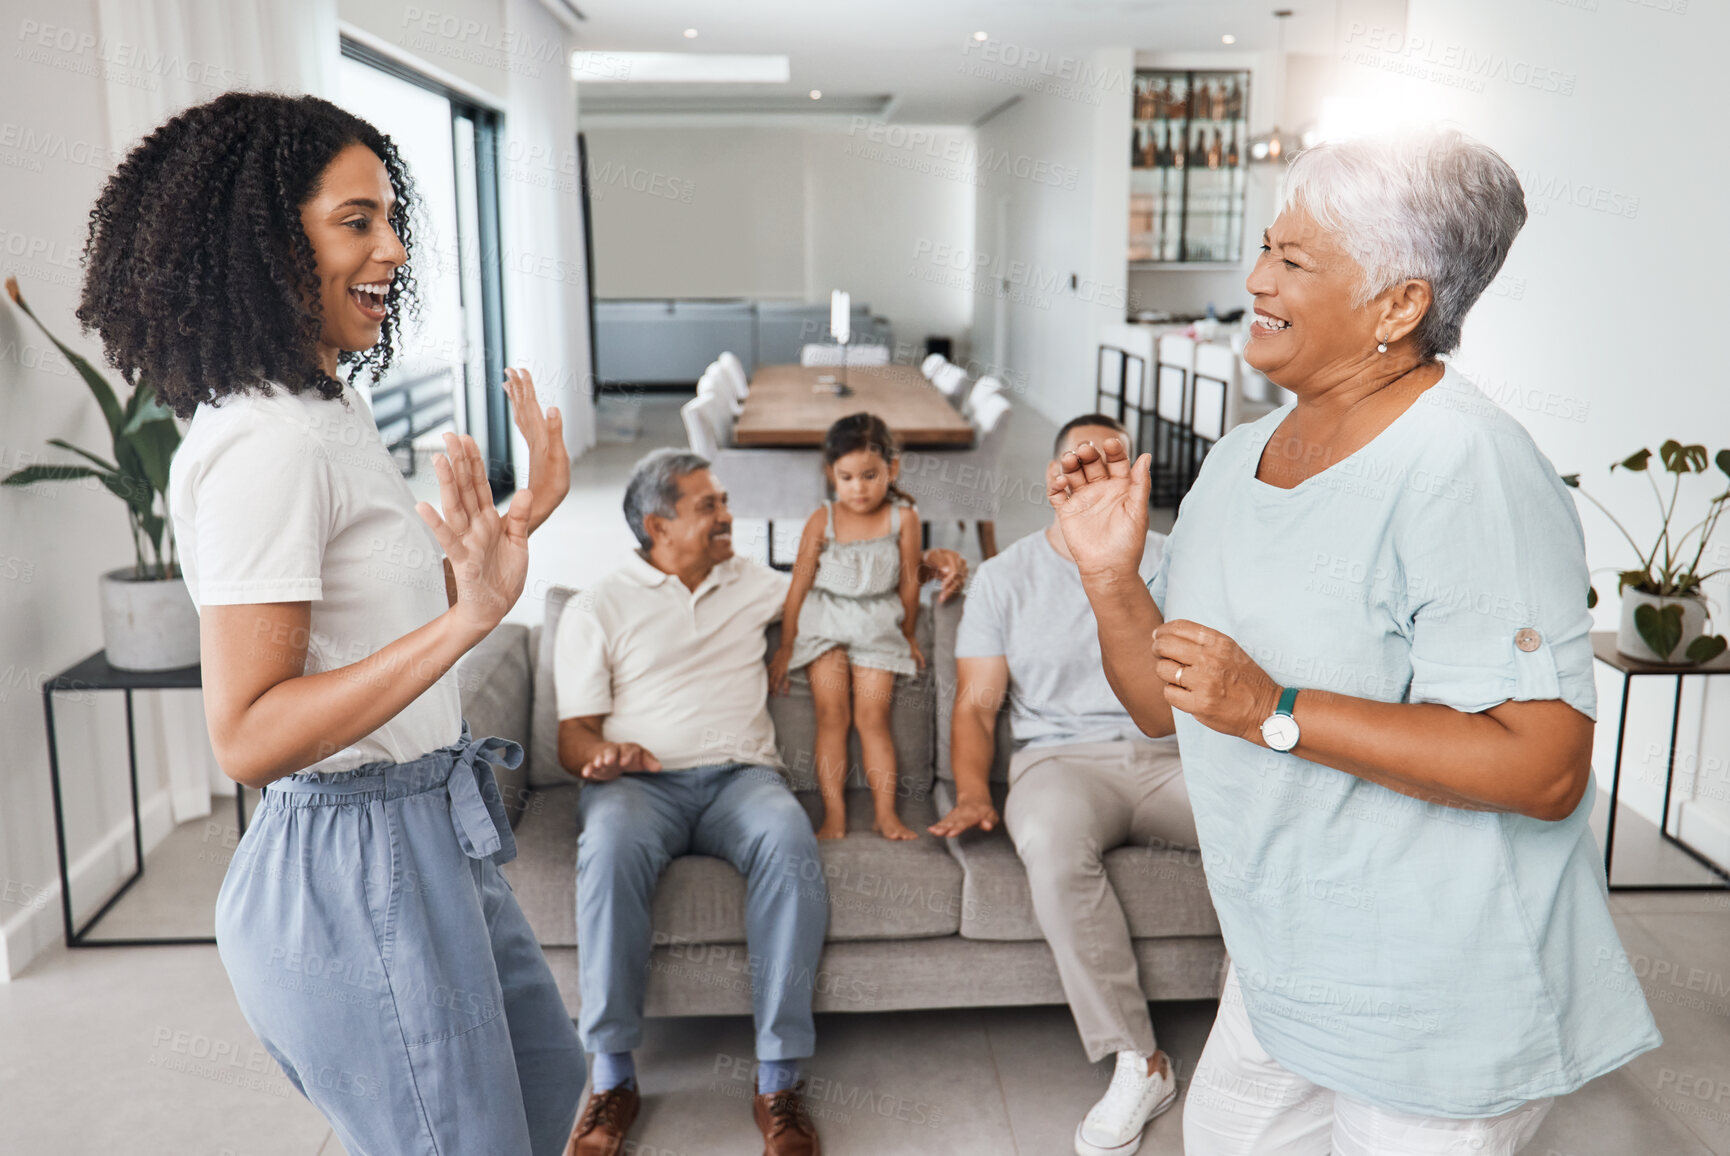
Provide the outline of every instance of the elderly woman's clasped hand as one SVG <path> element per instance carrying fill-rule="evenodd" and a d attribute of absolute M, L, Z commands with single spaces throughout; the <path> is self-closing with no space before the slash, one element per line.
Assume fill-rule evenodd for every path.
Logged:
<path fill-rule="evenodd" d="M 1108 437 L 1099 447 L 1086 442 L 1051 467 L 1047 493 L 1085 582 L 1108 585 L 1125 581 L 1140 584 L 1138 567 L 1146 541 L 1151 455 L 1144 454 L 1131 464 L 1122 440 Z M 1276 710 L 1281 689 L 1230 636 L 1192 621 L 1176 620 L 1155 627 L 1151 640 L 1155 671 L 1162 680 L 1165 701 L 1213 730 L 1261 743 L 1260 724 Z"/>

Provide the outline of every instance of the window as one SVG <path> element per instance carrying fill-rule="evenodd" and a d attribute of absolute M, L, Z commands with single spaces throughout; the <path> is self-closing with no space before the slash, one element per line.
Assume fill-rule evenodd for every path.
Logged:
<path fill-rule="evenodd" d="M 504 393 L 504 335 L 501 285 L 497 149 L 499 114 L 364 46 L 345 39 L 338 75 L 338 102 L 391 136 L 413 179 L 420 204 L 412 222 L 412 265 L 420 297 L 419 315 L 406 317 L 395 364 L 367 393 L 382 437 L 409 475 L 427 449 L 442 449 L 441 432 L 453 430 L 473 436 L 485 458 L 495 500 L 515 490 L 507 399 Z"/>

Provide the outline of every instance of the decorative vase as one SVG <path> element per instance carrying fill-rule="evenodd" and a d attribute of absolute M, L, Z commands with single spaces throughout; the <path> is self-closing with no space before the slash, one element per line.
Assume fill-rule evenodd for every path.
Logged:
<path fill-rule="evenodd" d="M 1633 588 L 1622 592 L 1621 615 L 1617 638 L 1617 649 L 1623 656 L 1649 663 L 1678 666 L 1695 665 L 1684 657 L 1689 645 L 1706 631 L 1707 611 L 1704 599 L 1697 594 L 1662 596 L 1649 594 Z M 1661 614 L 1666 614 L 1666 608 L 1679 608 L 1681 615 L 1674 646 L 1667 655 L 1657 653 L 1640 634 L 1635 617 L 1641 606 L 1650 606 Z M 1668 629 L 1677 629 L 1674 623 L 1675 610 L 1668 610 L 1668 616 L 1673 620 Z"/>
<path fill-rule="evenodd" d="M 192 666 L 200 661 L 199 617 L 184 581 L 178 576 L 171 579 L 135 579 L 133 567 L 128 566 L 105 573 L 99 581 L 106 660 L 116 669 L 132 671 L 162 671 Z"/>

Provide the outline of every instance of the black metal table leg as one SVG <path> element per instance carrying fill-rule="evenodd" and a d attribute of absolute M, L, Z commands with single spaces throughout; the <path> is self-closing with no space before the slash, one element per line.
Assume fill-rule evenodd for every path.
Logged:
<path fill-rule="evenodd" d="M 1624 672 L 1624 676 L 1614 757 L 1604 859 L 1606 886 L 1610 888 L 1611 870 L 1619 792 L 1619 782 L 1623 753 L 1631 683 L 1631 677 Z"/>

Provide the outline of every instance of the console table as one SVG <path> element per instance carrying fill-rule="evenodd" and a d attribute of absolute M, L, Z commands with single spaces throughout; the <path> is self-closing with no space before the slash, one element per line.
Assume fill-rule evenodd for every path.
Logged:
<path fill-rule="evenodd" d="M 139 672 L 115 669 L 107 661 L 105 653 L 100 650 L 45 682 L 42 688 L 46 724 L 65 939 L 68 947 L 140 946 L 215 942 L 212 937 L 179 937 L 88 939 L 89 932 L 144 874 L 133 702 L 134 690 L 201 689 L 201 669 L 197 664 L 169 671 Z M 54 709 L 55 692 L 118 691 L 124 693 L 135 861 L 134 870 L 114 894 L 81 926 L 75 926 L 72 901 Z M 246 831 L 245 788 L 236 783 L 236 815 L 240 834 Z"/>

